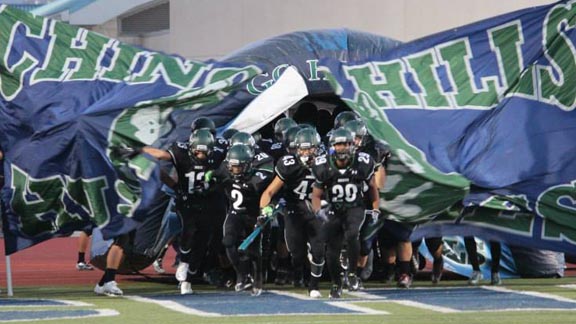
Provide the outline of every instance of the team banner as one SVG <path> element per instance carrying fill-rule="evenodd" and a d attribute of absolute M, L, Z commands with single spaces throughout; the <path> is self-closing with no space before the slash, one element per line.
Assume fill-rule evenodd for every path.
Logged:
<path fill-rule="evenodd" d="M 1 5 L 0 10 L 0 147 L 6 153 L 4 167 L 6 183 L 1 192 L 6 212 L 2 217 L 7 255 L 55 236 L 65 235 L 92 223 L 101 228 L 104 238 L 112 237 L 135 228 L 158 199 L 160 185 L 158 164 L 141 155 L 128 160 L 122 153 L 123 148 L 151 145 L 161 147 L 178 140 L 186 140 L 190 133 L 191 120 L 199 116 L 216 116 L 220 124 L 224 124 L 238 114 L 242 107 L 222 106 L 221 101 L 241 102 L 252 95 L 245 90 L 247 83 L 262 71 L 255 65 L 238 65 L 215 62 L 196 62 L 127 45 L 92 32 L 56 21 L 35 16 Z"/>
<path fill-rule="evenodd" d="M 343 62 L 328 59 L 320 62 L 334 89 L 348 105 L 361 115 L 374 137 L 388 144 L 397 158 L 391 165 L 387 186 L 382 193 L 384 199 L 381 207 L 393 218 L 413 224 L 434 220 L 415 232 L 415 236 L 451 234 L 479 234 L 508 242 L 558 250 L 573 251 L 576 240 L 576 140 L 576 45 L 576 2 L 562 1 L 551 5 L 531 8 L 486 20 L 401 45 L 395 49 L 370 56 L 366 59 Z M 465 205 L 483 206 L 480 210 L 461 210 L 460 201 Z"/>

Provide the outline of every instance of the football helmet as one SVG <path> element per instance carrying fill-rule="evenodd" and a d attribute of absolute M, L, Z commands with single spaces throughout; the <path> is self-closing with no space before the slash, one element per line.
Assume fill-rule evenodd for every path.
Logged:
<path fill-rule="evenodd" d="M 365 143 L 365 138 L 367 134 L 367 130 L 365 125 L 363 121 L 359 120 L 352 120 L 347 122 L 343 127 L 351 132 L 354 139 L 354 143 L 355 147 L 359 148 L 363 146 Z"/>
<path fill-rule="evenodd" d="M 214 137 L 210 131 L 206 129 L 199 129 L 192 133 L 189 139 L 188 151 L 190 156 L 196 159 L 203 160 L 207 158 L 213 150 L 215 141 Z M 204 153 L 202 158 L 202 154 L 198 154 L 201 152 Z"/>
<path fill-rule="evenodd" d="M 246 176 L 251 172 L 252 168 L 252 161 L 253 157 L 248 146 L 244 144 L 238 144 L 230 147 L 226 156 L 225 162 L 228 170 L 233 179 L 240 179 Z"/>
<path fill-rule="evenodd" d="M 296 134 L 294 142 L 297 150 L 297 155 L 301 163 L 306 166 L 310 166 L 316 155 L 316 151 L 320 143 L 320 136 L 315 130 L 311 129 L 300 129 Z"/>
<path fill-rule="evenodd" d="M 229 146 L 232 147 L 236 145 L 242 144 L 247 146 L 251 152 L 252 156 L 255 154 L 256 142 L 254 138 L 251 134 L 244 132 L 237 132 L 230 138 L 229 142 Z"/>
<path fill-rule="evenodd" d="M 283 144 L 286 149 L 289 153 L 295 153 L 296 149 L 295 143 L 296 135 L 301 129 L 301 127 L 297 125 L 292 127 L 291 127 L 284 132 L 284 139 Z"/>
<path fill-rule="evenodd" d="M 344 128 L 340 128 L 335 130 L 334 130 L 330 136 L 329 142 L 333 150 L 331 154 L 338 160 L 343 160 L 350 159 L 352 155 L 353 143 L 354 142 L 352 134 L 350 131 Z M 343 143 L 345 145 L 339 145 Z"/>
<path fill-rule="evenodd" d="M 334 122 L 334 129 L 337 129 L 342 127 L 349 121 L 358 119 L 357 115 L 354 112 L 350 111 L 345 111 L 341 112 L 335 117 Z"/>
<path fill-rule="evenodd" d="M 216 134 L 216 128 L 215 124 L 210 118 L 204 117 L 199 117 L 194 120 L 191 125 L 191 131 L 193 132 L 200 129 L 208 129 L 212 134 L 214 137 Z"/>
<path fill-rule="evenodd" d="M 274 127 L 274 132 L 276 141 L 283 143 L 285 131 L 292 127 L 297 126 L 297 123 L 291 118 L 287 117 L 279 119 L 275 124 Z"/>

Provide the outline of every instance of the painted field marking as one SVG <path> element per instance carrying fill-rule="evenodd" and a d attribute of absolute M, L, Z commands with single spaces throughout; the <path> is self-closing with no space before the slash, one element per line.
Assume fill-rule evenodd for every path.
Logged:
<path fill-rule="evenodd" d="M 7 311 L 0 311 L 0 323 L 5 323 L 25 321 L 43 321 L 48 320 L 71 319 L 81 319 L 97 317 L 115 316 L 119 315 L 119 311 L 108 309 L 97 309 L 93 310 L 29 310 Z"/>
<path fill-rule="evenodd" d="M 440 287 L 442 288 L 382 289 L 368 289 L 361 292 L 352 292 L 348 294 L 367 300 L 381 302 L 391 302 L 413 307 L 425 309 L 443 313 L 493 311 L 527 311 L 550 310 L 576 310 L 576 300 L 549 294 L 527 291 L 510 290 L 503 287 Z"/>
<path fill-rule="evenodd" d="M 156 304 L 169 309 L 187 314 L 210 317 L 227 316 L 260 316 L 283 315 L 388 315 L 388 312 L 373 309 L 352 304 L 357 302 L 357 299 L 343 299 L 335 301 L 326 298 L 320 299 L 314 299 L 300 294 L 283 291 L 273 291 L 265 291 L 260 297 L 251 297 L 249 293 L 236 293 L 232 292 L 220 293 L 203 293 L 183 296 L 179 295 L 165 295 L 148 297 L 136 296 L 127 296 L 127 298 L 142 302 L 147 302 Z"/>
<path fill-rule="evenodd" d="M 38 299 L 16 298 L 2 298 L 0 301 L 0 308 L 4 308 L 9 307 L 11 308 L 16 307 L 27 307 L 25 308 L 34 307 L 60 307 L 64 306 L 69 307 L 71 306 L 78 307 L 94 306 L 91 304 L 83 302 L 66 300 L 48 299 Z"/>

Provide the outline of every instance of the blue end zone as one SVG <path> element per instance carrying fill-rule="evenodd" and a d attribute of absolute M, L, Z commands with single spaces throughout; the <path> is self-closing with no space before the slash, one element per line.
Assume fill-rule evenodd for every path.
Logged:
<path fill-rule="evenodd" d="M 7 298 L 9 299 L 0 299 L 0 307 L 34 307 L 57 306 L 69 306 L 70 304 L 69 302 L 56 300 L 44 299 L 19 299 L 11 298 L 13 299 Z"/>
<path fill-rule="evenodd" d="M 33 320 L 37 321 L 40 320 L 49 320 L 71 318 L 84 318 L 97 316 L 112 315 L 117 315 L 117 313 L 104 314 L 104 313 L 98 310 L 59 310 L 37 311 L 23 310 L 21 311 L 0 311 L 0 322 L 16 321 Z"/>
<path fill-rule="evenodd" d="M 227 316 L 236 315 L 282 315 L 327 314 L 365 314 L 361 311 L 347 309 L 328 304 L 328 300 L 314 300 L 299 298 L 267 292 L 263 292 L 261 296 L 257 297 L 251 297 L 249 293 L 203 293 L 183 296 L 167 295 L 147 297 L 146 298 L 156 303 L 169 302 L 177 303 L 181 306 L 202 312 Z"/>
<path fill-rule="evenodd" d="M 497 311 L 501 310 L 544 309 L 576 309 L 576 301 L 572 302 L 551 296 L 530 294 L 529 292 L 515 292 L 511 290 L 499 289 L 467 288 L 438 288 L 434 289 L 410 289 L 406 290 L 392 289 L 370 289 L 363 291 L 367 294 L 389 300 L 403 300 L 439 307 L 461 311 L 481 311 L 486 310 Z"/>

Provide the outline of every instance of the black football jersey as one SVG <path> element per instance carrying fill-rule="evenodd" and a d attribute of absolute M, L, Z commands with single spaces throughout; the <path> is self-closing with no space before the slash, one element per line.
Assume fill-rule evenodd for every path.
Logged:
<path fill-rule="evenodd" d="M 276 164 L 278 160 L 286 154 L 286 150 L 282 143 L 278 142 L 273 141 L 275 140 L 269 139 L 261 139 L 258 143 L 258 148 L 259 146 L 260 150 L 264 152 L 273 158 L 274 162 L 274 164 Z"/>
<path fill-rule="evenodd" d="M 373 137 L 369 134 L 364 137 L 365 144 L 358 150 L 361 152 L 367 153 L 371 156 L 375 163 L 375 170 L 377 170 L 381 165 L 386 164 L 386 158 L 388 150 L 384 145 L 379 142 L 375 141 Z"/>
<path fill-rule="evenodd" d="M 233 179 L 228 172 L 222 180 L 225 192 L 228 198 L 229 204 L 229 211 L 233 211 L 239 214 L 243 214 L 255 217 L 259 215 L 259 205 L 261 195 L 273 179 L 273 173 L 265 171 L 252 169 L 254 170 L 248 175 L 240 179 Z M 221 167 L 219 171 L 224 171 Z"/>
<path fill-rule="evenodd" d="M 183 200 L 187 200 L 195 196 L 201 195 L 205 193 L 206 189 L 204 178 L 205 173 L 216 168 L 214 161 L 210 157 L 205 161 L 199 161 L 190 157 L 188 147 L 188 143 L 184 142 L 177 142 L 170 147 L 168 151 L 171 156 L 173 164 L 176 170 L 178 177 L 178 188 Z"/>
<path fill-rule="evenodd" d="M 273 172 L 274 166 L 274 160 L 271 156 L 264 152 L 257 149 L 252 162 L 252 166 L 254 169 L 261 170 L 269 172 Z"/>
<path fill-rule="evenodd" d="M 215 140 L 215 144 L 211 155 L 210 156 L 211 164 L 218 166 L 223 162 L 226 156 L 227 152 L 228 145 L 227 141 L 224 138 L 218 137 Z"/>
<path fill-rule="evenodd" d="M 346 207 L 363 206 L 364 188 L 365 184 L 370 181 L 374 173 L 374 162 L 368 153 L 359 152 L 354 155 L 352 163 L 347 168 L 341 169 L 337 168 L 329 155 L 325 155 L 316 157 L 312 172 L 316 180 L 314 186 L 325 190 L 329 203 L 335 208 L 340 209 Z"/>
<path fill-rule="evenodd" d="M 310 201 L 313 186 L 315 179 L 310 169 L 305 167 L 298 159 L 298 157 L 294 155 L 284 155 L 277 163 L 275 169 L 275 174 L 284 182 L 283 191 L 283 196 L 289 203 L 307 200 Z"/>

